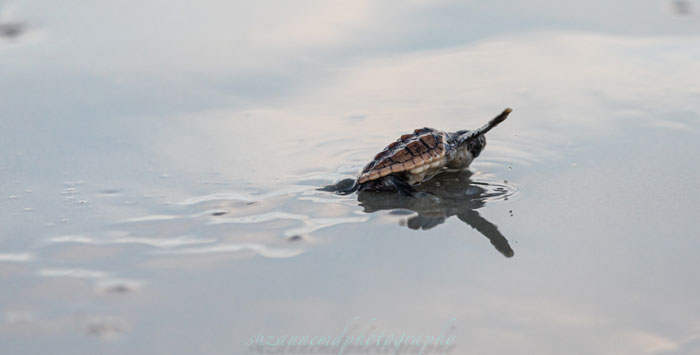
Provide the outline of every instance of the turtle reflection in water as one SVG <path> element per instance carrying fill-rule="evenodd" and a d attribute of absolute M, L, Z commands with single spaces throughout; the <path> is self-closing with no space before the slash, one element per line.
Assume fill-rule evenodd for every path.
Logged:
<path fill-rule="evenodd" d="M 443 173 L 439 177 L 423 183 L 417 191 L 410 196 L 387 192 L 361 191 L 358 195 L 358 200 L 366 213 L 371 213 L 383 210 L 391 210 L 395 211 L 408 210 L 417 213 L 406 220 L 407 228 L 427 230 L 441 224 L 451 216 L 455 216 L 488 238 L 493 246 L 506 257 L 512 257 L 514 253 L 507 240 L 493 223 L 482 217 L 477 211 L 490 199 L 506 198 L 512 191 L 505 187 L 471 180 L 472 173 L 468 171 Z"/>

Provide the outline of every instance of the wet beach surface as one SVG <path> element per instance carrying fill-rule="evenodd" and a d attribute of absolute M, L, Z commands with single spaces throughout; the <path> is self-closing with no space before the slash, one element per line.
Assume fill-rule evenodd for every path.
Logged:
<path fill-rule="evenodd" d="M 456 342 L 442 352 L 454 354 L 688 354 L 700 352 L 700 218 L 700 11 L 698 2 L 592 3 L 567 6 L 550 3 L 470 5 L 450 1 L 329 4 L 325 2 L 238 4 L 149 3 L 125 7 L 119 2 L 54 4 L 0 1 L 0 298 L 0 354 L 192 354 L 295 353 L 273 347 L 250 347 L 250 338 L 259 335 L 318 335 L 359 334 L 368 323 L 368 333 L 450 334 Z M 452 131 L 477 128 L 507 107 L 515 109 L 509 118 L 487 135 L 487 147 L 467 172 L 442 175 L 424 186 L 415 200 L 391 194 L 337 195 L 316 189 L 352 177 L 375 153 L 402 134 L 426 126 Z"/>

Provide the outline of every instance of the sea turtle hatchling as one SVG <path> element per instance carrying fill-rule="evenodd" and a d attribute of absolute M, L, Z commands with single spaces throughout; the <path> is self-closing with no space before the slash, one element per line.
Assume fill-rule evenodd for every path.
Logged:
<path fill-rule="evenodd" d="M 333 189 L 338 193 L 348 194 L 358 190 L 391 191 L 397 191 L 402 194 L 409 195 L 414 191 L 413 186 L 421 183 L 446 170 L 462 170 L 467 168 L 475 158 L 479 156 L 486 144 L 485 133 L 506 119 L 512 110 L 508 107 L 499 115 L 480 128 L 472 131 L 462 130 L 450 133 L 427 127 L 416 129 L 413 133 L 403 135 L 380 152 L 364 167 L 358 177 L 350 187 Z"/>

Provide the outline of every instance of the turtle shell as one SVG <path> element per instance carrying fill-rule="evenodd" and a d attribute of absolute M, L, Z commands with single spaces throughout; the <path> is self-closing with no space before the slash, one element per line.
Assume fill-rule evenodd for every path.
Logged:
<path fill-rule="evenodd" d="M 444 158 L 447 145 L 447 133 L 431 128 L 427 128 L 417 129 L 411 134 L 406 134 L 390 144 L 375 156 L 373 160 L 364 167 L 357 181 L 361 184 L 395 173 L 414 171 L 426 165 Z"/>

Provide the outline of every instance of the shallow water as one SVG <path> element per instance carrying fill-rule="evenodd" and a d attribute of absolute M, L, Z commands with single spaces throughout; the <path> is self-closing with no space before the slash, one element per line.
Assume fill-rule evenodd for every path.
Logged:
<path fill-rule="evenodd" d="M 403 334 L 452 336 L 453 343 L 429 353 L 474 354 L 688 354 L 700 352 L 700 264 L 698 260 L 700 184 L 700 3 L 683 1 L 562 4 L 539 1 L 518 5 L 449 2 L 311 2 L 243 4 L 173 2 L 124 5 L 119 1 L 55 3 L 0 1 L 0 24 L 21 24 L 17 35 L 0 35 L 0 286 L 0 354 L 81 353 L 187 354 L 308 353 L 311 347 L 250 346 L 257 337 Z M 487 148 L 467 172 L 434 178 L 414 200 L 388 194 L 335 195 L 316 188 L 352 177 L 374 154 L 401 134 L 423 126 L 452 130 L 477 128 L 506 107 L 515 109 L 509 119 L 489 133 Z M 382 349 L 329 347 L 315 353 L 371 353 Z M 418 349 L 404 345 L 402 354 Z"/>

